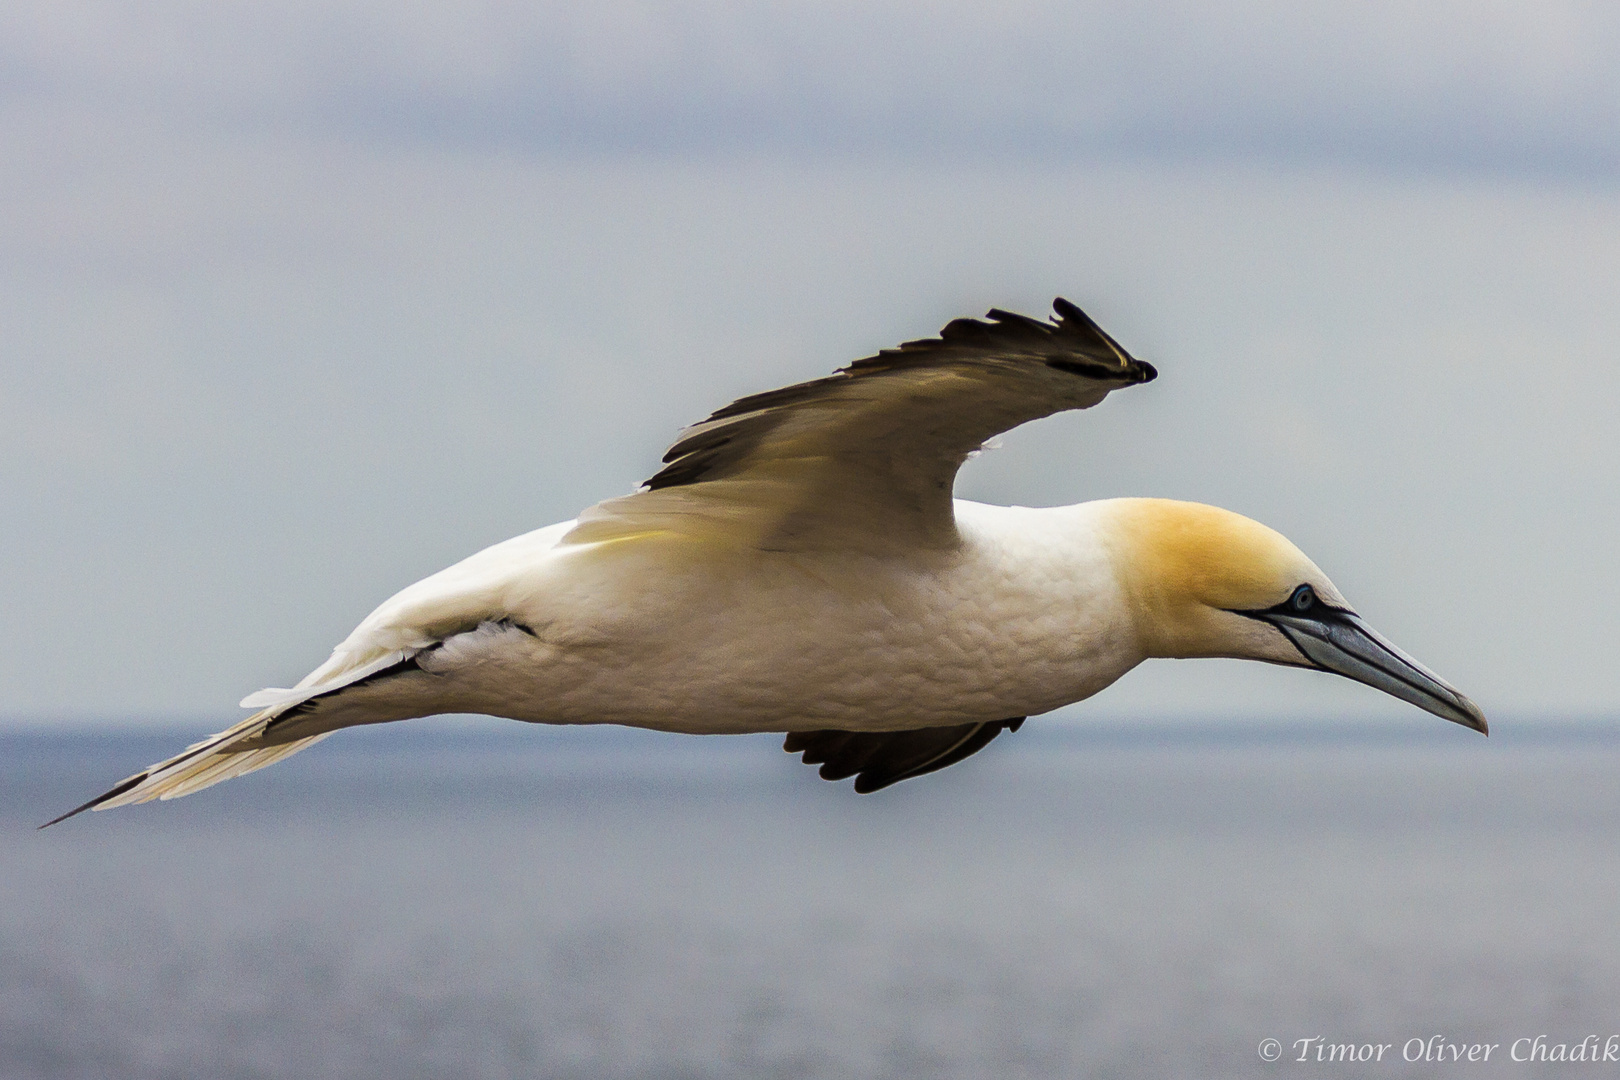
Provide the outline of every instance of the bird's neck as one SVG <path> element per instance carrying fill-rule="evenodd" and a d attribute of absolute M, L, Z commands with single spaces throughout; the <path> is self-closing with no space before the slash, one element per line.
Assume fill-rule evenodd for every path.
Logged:
<path fill-rule="evenodd" d="M 1138 634 L 1133 604 L 1115 557 L 1111 515 L 1106 502 L 1051 508 L 996 507 L 957 501 L 956 519 L 975 568 L 969 571 L 975 586 L 1004 608 L 1007 631 L 1041 639 L 1040 649 L 1051 655 L 1075 654 L 1091 670 L 1108 673 L 1109 682 L 1146 657 Z"/>

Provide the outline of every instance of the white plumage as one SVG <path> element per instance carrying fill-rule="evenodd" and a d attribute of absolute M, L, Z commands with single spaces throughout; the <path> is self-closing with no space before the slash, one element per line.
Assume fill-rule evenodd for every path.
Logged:
<path fill-rule="evenodd" d="M 1029 717 L 1095 694 L 1149 656 L 1235 656 L 1339 671 L 1483 732 L 1485 719 L 1468 700 L 1364 626 L 1320 570 L 1277 533 L 1223 510 L 1158 500 L 1114 500 L 1053 509 L 1000 508 L 951 499 L 957 467 L 991 436 L 1032 418 L 1099 403 L 1112 389 L 1152 380 L 1154 368 L 1132 358 L 1074 306 L 1059 299 L 1052 324 L 997 311 L 852 365 L 832 377 L 743 399 L 683 433 L 643 491 L 591 507 L 578 518 L 495 545 L 395 594 L 294 688 L 261 690 L 242 701 L 255 715 L 124 782 L 79 810 L 176 797 L 272 763 L 343 727 L 449 712 L 479 712 L 544 724 L 612 723 L 689 734 L 779 731 L 830 779 L 855 775 L 863 792 L 953 763 Z"/>

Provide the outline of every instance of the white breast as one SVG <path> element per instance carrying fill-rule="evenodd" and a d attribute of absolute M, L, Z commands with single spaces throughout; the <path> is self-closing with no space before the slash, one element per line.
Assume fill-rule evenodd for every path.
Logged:
<path fill-rule="evenodd" d="M 443 693 L 460 699 L 441 706 L 548 723 L 612 723 L 692 733 L 766 731 L 819 726 L 877 731 L 1034 715 L 1090 695 L 1116 679 L 1141 659 L 1096 521 L 1082 506 L 1047 511 L 957 503 L 963 546 L 954 552 L 907 558 L 729 550 L 662 536 L 603 545 L 562 545 L 498 585 L 483 581 L 481 594 L 504 596 L 503 612 L 515 625 L 466 636 L 423 660 Z"/>

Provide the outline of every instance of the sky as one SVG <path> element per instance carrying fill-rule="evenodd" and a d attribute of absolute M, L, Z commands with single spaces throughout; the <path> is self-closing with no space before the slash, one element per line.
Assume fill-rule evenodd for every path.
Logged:
<path fill-rule="evenodd" d="M 1042 316 L 1058 294 L 1077 302 L 1162 377 L 1089 411 L 1030 424 L 963 470 L 960 495 L 1037 506 L 1136 493 L 1220 503 L 1279 528 L 1313 557 L 1375 626 L 1468 692 L 1498 724 L 1606 716 L 1620 700 L 1620 598 L 1616 344 L 1620 330 L 1620 8 L 1600 3 L 1145 4 L 421 3 L 18 3 L 0 14 L 0 726 L 224 726 L 244 693 L 297 679 L 388 594 L 474 550 L 635 488 L 682 426 L 737 396 L 809 377 L 996 305 Z M 1067 716 L 1172 721 L 1241 717 L 1442 723 L 1342 679 L 1233 662 L 1152 662 Z"/>

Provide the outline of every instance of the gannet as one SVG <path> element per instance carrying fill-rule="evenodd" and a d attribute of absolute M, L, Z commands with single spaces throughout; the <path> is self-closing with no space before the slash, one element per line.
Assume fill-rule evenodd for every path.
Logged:
<path fill-rule="evenodd" d="M 991 437 L 1033 419 L 1099 404 L 1112 390 L 1153 381 L 1157 370 L 1132 356 L 1076 306 L 1060 298 L 1048 323 L 999 310 L 856 362 L 825 378 L 739 399 L 681 434 L 642 489 L 478 553 L 388 598 L 294 688 L 260 690 L 242 701 L 250 717 L 133 776 L 68 814 L 182 796 L 277 762 L 342 728 L 447 713 L 480 713 L 543 724 L 615 724 L 680 733 L 786 733 L 784 748 L 864 793 L 962 761 L 1025 719 L 1095 695 L 1148 658 L 1230 657 L 1323 670 L 1362 682 L 1483 734 L 1487 719 L 1468 698 L 1371 629 L 1315 564 L 1279 533 L 1228 510 L 1186 502 L 1128 497 L 1046 509 L 989 506 L 952 498 L 957 469 Z"/>

